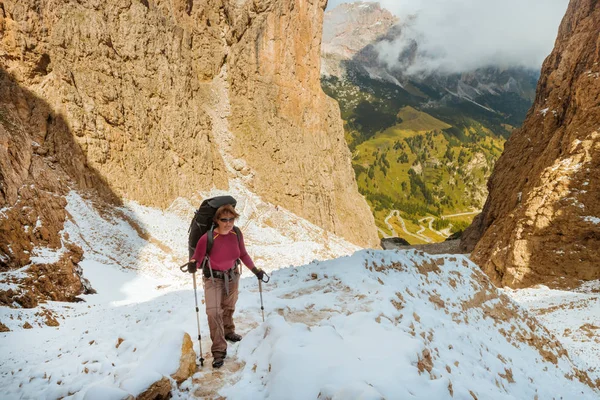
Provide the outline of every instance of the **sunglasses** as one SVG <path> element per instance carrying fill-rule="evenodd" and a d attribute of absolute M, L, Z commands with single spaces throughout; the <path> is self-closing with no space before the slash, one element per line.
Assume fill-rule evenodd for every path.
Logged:
<path fill-rule="evenodd" d="M 220 218 L 219 221 L 222 222 L 226 223 L 231 222 L 232 222 L 236 219 L 234 218 Z"/>

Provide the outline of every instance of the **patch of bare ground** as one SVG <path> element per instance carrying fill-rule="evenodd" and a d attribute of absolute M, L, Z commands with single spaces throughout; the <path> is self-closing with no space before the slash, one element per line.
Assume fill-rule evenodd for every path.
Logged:
<path fill-rule="evenodd" d="M 212 359 L 206 360 L 203 367 L 198 367 L 197 372 L 193 378 L 193 383 L 199 387 L 193 392 L 193 396 L 197 398 L 216 400 L 226 399 L 218 393 L 223 387 L 233 385 L 241 378 L 239 372 L 246 364 L 233 359 L 226 358 L 222 367 L 218 369 L 211 368 Z"/>
<path fill-rule="evenodd" d="M 439 266 L 443 265 L 444 261 L 443 259 L 436 259 L 438 260 L 424 261 L 416 267 L 418 268 L 420 274 L 426 275 L 431 272 L 438 273 L 441 271 Z"/>
<path fill-rule="evenodd" d="M 419 373 L 420 374 L 426 371 L 430 374 L 433 368 L 433 361 L 431 355 L 431 353 L 428 348 L 424 349 L 422 353 L 422 357 L 420 356 L 418 357 L 418 361 L 417 366 Z"/>
<path fill-rule="evenodd" d="M 404 298 L 400 292 L 396 292 L 396 296 L 398 297 L 399 301 L 392 299 L 391 302 L 395 307 L 396 309 L 401 310 L 404 308 L 405 301 Z"/>
<path fill-rule="evenodd" d="M 55 327 L 60 325 L 56 318 L 55 319 L 55 315 L 51 310 L 44 308 L 39 312 L 35 315 L 40 316 L 44 318 L 44 323 L 48 326 Z"/>
<path fill-rule="evenodd" d="M 579 330 L 583 331 L 585 335 L 589 337 L 589 338 L 593 338 L 599 335 L 600 333 L 600 327 L 589 323 L 587 323 L 579 327 Z"/>
<path fill-rule="evenodd" d="M 573 374 L 566 374 L 565 377 L 570 380 L 574 380 L 575 379 L 579 380 L 580 382 L 592 388 L 599 389 L 600 389 L 600 379 L 598 379 L 594 382 L 589 376 L 587 372 L 578 369 L 574 369 L 575 373 Z"/>
<path fill-rule="evenodd" d="M 280 308 L 276 310 L 278 314 L 282 316 L 289 323 L 302 323 L 308 326 L 317 326 L 320 322 L 329 318 L 334 314 L 339 314 L 339 311 L 331 309 L 325 309 L 315 310 L 313 305 L 306 308 L 308 309 L 302 310 L 282 309 Z"/>
<path fill-rule="evenodd" d="M 600 301 L 600 296 L 590 298 L 580 299 L 566 303 L 558 304 L 558 305 L 532 310 L 536 313 L 542 315 L 554 312 L 558 310 L 565 309 L 571 310 L 588 308 L 590 303 L 595 302 L 593 303 Z"/>
<path fill-rule="evenodd" d="M 498 375 L 506 380 L 510 383 L 515 383 L 513 376 L 512 370 L 509 368 L 505 368 L 505 373 L 503 374 L 498 373 Z"/>
<path fill-rule="evenodd" d="M 436 295 L 430 295 L 429 297 L 429 301 L 434 304 L 437 309 L 445 309 L 446 306 L 445 303 L 438 294 L 434 294 Z"/>
<path fill-rule="evenodd" d="M 490 300 L 498 298 L 492 291 L 484 290 L 478 290 L 475 294 L 471 299 L 462 303 L 461 306 L 462 310 L 466 312 L 467 311 L 473 308 L 481 308 L 482 304 Z"/>

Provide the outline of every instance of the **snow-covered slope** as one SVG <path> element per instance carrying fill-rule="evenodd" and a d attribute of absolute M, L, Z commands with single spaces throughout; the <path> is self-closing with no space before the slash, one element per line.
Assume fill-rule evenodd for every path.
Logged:
<path fill-rule="evenodd" d="M 412 251 L 400 252 L 364 250 L 348 257 L 275 271 L 269 284 L 263 285 L 266 321 L 261 323 L 259 295 L 255 278 L 243 280 L 236 323 L 245 340 L 230 347 L 225 369 L 217 372 L 206 366 L 174 393 L 176 398 L 219 394 L 228 398 L 421 398 L 484 398 L 497 399 L 520 398 L 597 398 L 598 393 L 577 379 L 585 379 L 585 375 L 574 367 L 559 343 L 525 311 L 491 286 L 486 278 L 463 257 L 432 257 Z M 93 394 L 108 393 L 111 386 L 127 392 L 132 376 L 139 376 L 173 329 L 182 329 L 194 336 L 195 326 L 192 290 L 166 292 L 146 301 L 127 304 L 76 304 L 68 306 L 71 316 L 58 327 L 8 333 L 5 338 L 3 373 L 0 379 L 10 398 L 54 398 L 71 395 L 81 399 L 89 389 Z M 206 325 L 202 323 L 203 338 L 208 336 Z M 210 348 L 206 339 L 202 345 L 205 352 Z M 118 338 L 125 339 L 117 349 Z"/>
<path fill-rule="evenodd" d="M 542 285 L 531 288 L 516 290 L 506 289 L 506 294 L 528 309 L 545 326 L 557 337 L 568 351 L 571 357 L 580 367 L 589 371 L 594 380 L 600 385 L 600 280 L 587 282 L 574 290 L 567 291 L 552 289 Z"/>
<path fill-rule="evenodd" d="M 490 285 L 487 279 L 472 263 L 461 257 L 434 257 L 414 252 L 363 251 L 349 257 L 276 272 L 267 297 L 272 316 L 265 323 L 254 329 L 240 345 L 237 356 L 244 364 L 239 381 L 220 393 L 230 398 L 245 398 L 244 393 L 253 393 L 252 398 L 451 398 L 477 398 L 494 399 L 517 398 L 595 398 L 599 395 L 576 380 L 580 372 L 574 368 L 559 343 L 526 312 Z"/>
<path fill-rule="evenodd" d="M 238 181 L 233 180 L 229 192 L 214 190 L 210 192 L 200 193 L 195 205 L 186 199 L 177 199 L 166 211 L 142 206 L 134 202 L 127 202 L 125 206 L 117 209 L 103 209 L 101 215 L 91 202 L 75 191 L 68 193 L 66 209 L 69 216 L 61 235 L 84 250 L 83 276 L 105 280 L 110 276 L 120 282 L 147 280 L 156 282 L 156 290 L 140 292 L 135 290 L 135 283 L 126 285 L 134 292 L 125 294 L 128 289 L 122 289 L 118 301 L 158 296 L 162 292 L 176 290 L 189 283 L 186 276 L 178 268 L 188 260 L 188 229 L 195 210 L 203 198 L 226 194 L 234 196 L 238 201 L 237 209 L 241 216 L 237 224 L 242 229 L 248 249 L 256 265 L 269 272 L 282 267 L 303 265 L 315 260 L 329 259 L 353 253 L 358 247 L 298 217 L 281 206 L 264 202 Z M 34 309 L 20 309 L 0 308 L 0 321 L 11 330 L 22 329 L 26 322 L 33 326 L 45 326 L 50 318 L 60 318 L 62 312 L 55 313 L 54 308 L 46 304 Z M 64 249 L 53 251 L 44 248 L 33 250 L 33 262 L 42 264 L 57 260 Z M 24 273 L 18 271 L 0 274 L 0 282 L 10 277 Z M 18 288 L 17 284 L 0 283 L 2 285 Z M 97 290 L 98 280 L 92 282 L 92 287 Z M 137 278 L 117 278 L 115 274 Z M 98 297 L 107 297 L 100 290 Z"/>
<path fill-rule="evenodd" d="M 416 251 L 386 251 L 364 250 L 349 255 L 357 249 L 284 211 L 240 190 L 233 194 L 239 198 L 240 224 L 246 234 L 249 251 L 272 275 L 270 283 L 262 285 L 266 321 L 262 322 L 258 286 L 254 276 L 244 275 L 235 320 L 243 341 L 230 347 L 222 370 L 211 369 L 210 343 L 205 316 L 201 310 L 202 348 L 208 363 L 179 387 L 173 384 L 173 398 L 224 396 L 231 399 L 438 398 L 470 399 L 555 398 L 598 398 L 588 376 L 574 366 L 563 347 L 534 317 L 496 289 L 472 262 L 461 256 L 429 256 Z M 32 310 L 2 308 L 0 319 L 14 331 L 2 334 L 0 378 L 4 398 L 66 398 L 70 399 L 117 398 L 137 394 L 154 379 L 171 373 L 182 330 L 197 338 L 193 291 L 190 277 L 177 270 L 186 257 L 187 224 L 194 207 L 185 201 L 176 202 L 166 213 L 130 203 L 120 210 L 107 210 L 101 217 L 78 193 L 70 193 L 68 208 L 71 219 L 64 232 L 84 248 L 83 271 L 99 294 L 82 296 L 86 303 L 49 303 Z M 44 326 L 43 320 L 49 313 L 61 323 L 58 327 Z M 21 329 L 25 321 L 32 323 L 34 329 Z"/>

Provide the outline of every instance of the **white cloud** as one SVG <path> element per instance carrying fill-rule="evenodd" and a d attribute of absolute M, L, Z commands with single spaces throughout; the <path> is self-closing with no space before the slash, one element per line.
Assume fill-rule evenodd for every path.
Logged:
<path fill-rule="evenodd" d="M 415 39 L 420 47 L 416 61 L 409 70 L 413 73 L 435 70 L 443 72 L 462 72 L 489 65 L 505 66 L 522 66 L 539 70 L 544 59 L 552 50 L 560 22 L 567 8 L 568 0 L 506 0 L 502 1 L 482 0 L 405 0 L 401 2 L 397 0 L 381 0 L 380 5 L 396 14 L 404 23 L 412 15 L 417 15 L 403 32 L 402 38 L 393 42 L 383 43 L 380 48 L 382 59 L 392 65 L 398 64 L 398 55 L 411 44 L 411 39 Z M 328 4 L 328 10 L 347 0 L 333 0 Z"/>

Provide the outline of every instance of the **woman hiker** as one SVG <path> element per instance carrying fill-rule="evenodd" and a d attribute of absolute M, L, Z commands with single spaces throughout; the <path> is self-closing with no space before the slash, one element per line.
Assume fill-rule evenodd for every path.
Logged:
<path fill-rule="evenodd" d="M 239 277 L 241 273 L 238 267 L 240 259 L 261 281 L 265 273 L 260 269 L 256 268 L 245 247 L 243 237 L 240 230 L 234 227 L 235 219 L 240 216 L 231 205 L 225 205 L 218 208 L 213 219 L 216 225 L 212 232 L 214 240 L 209 256 L 208 264 L 204 269 L 204 287 L 206 311 L 212 344 L 211 350 L 213 357 L 212 368 L 219 368 L 223 365 L 227 352 L 227 340 L 233 342 L 241 341 L 242 337 L 235 332 L 233 317 L 238 296 Z M 199 239 L 191 262 L 196 262 L 198 268 L 202 268 L 202 262 L 205 258 L 207 246 L 207 235 L 211 233 L 210 230 Z"/>

